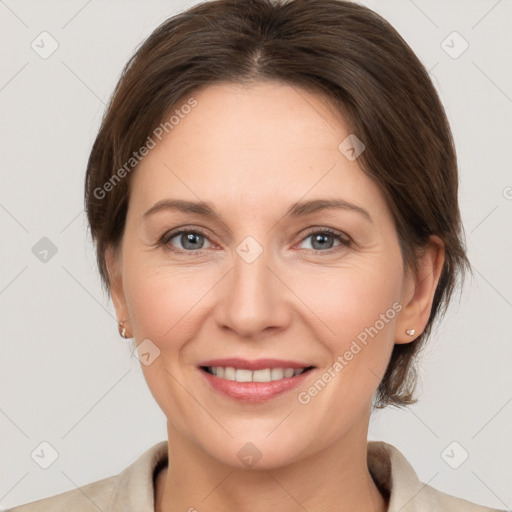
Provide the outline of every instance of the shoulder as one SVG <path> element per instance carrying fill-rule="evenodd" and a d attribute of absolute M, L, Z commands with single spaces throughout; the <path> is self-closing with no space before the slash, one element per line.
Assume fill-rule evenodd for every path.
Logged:
<path fill-rule="evenodd" d="M 90 483 L 79 488 L 75 489 L 19 506 L 9 509 L 5 512 L 65 512 L 69 511 L 84 512 L 98 512 L 98 510 L 107 510 L 119 477 L 120 476 L 116 475 Z"/>
<path fill-rule="evenodd" d="M 161 441 L 145 451 L 130 465 L 123 470 L 119 474 L 108 477 L 59 494 L 8 509 L 6 512 L 92 512 L 118 510 L 126 512 L 145 510 L 153 510 L 154 504 L 154 480 L 155 470 L 167 462 L 168 458 L 168 441 Z"/>
<path fill-rule="evenodd" d="M 424 491 L 423 501 L 429 504 L 430 508 L 424 510 L 431 510 L 453 512 L 457 511 L 472 512 L 506 512 L 503 510 L 495 509 L 476 504 L 461 498 L 446 494 L 426 484 Z"/>
<path fill-rule="evenodd" d="M 468 512 L 503 512 L 498 509 L 494 509 L 473 503 L 461 498 L 450 495 L 440 491 L 431 486 L 420 481 L 412 467 L 400 451 L 390 444 L 378 441 L 369 441 L 368 446 L 368 468 L 376 484 L 383 493 L 388 495 L 389 499 L 388 512 L 457 512 L 461 511 Z"/>

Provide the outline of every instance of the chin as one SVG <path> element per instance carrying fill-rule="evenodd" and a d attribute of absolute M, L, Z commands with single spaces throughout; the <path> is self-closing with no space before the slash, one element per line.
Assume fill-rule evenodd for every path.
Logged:
<path fill-rule="evenodd" d="M 215 459 L 223 464 L 237 469 L 258 470 L 271 470 L 286 466 L 299 460 L 309 451 L 314 451 L 314 447 L 310 444 L 315 441 L 312 433 L 310 439 L 305 432 L 301 434 L 284 429 L 280 432 L 273 432 L 268 436 L 269 429 L 248 431 L 244 435 L 234 436 L 234 438 L 224 439 L 224 442 L 212 442 L 211 437 L 206 443 L 202 443 L 202 448 Z M 275 422 L 274 428 L 279 423 Z"/>

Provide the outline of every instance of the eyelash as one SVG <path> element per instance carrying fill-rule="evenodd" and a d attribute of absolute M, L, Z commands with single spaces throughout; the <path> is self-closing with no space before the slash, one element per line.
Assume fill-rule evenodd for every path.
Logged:
<path fill-rule="evenodd" d="M 335 253 L 352 245 L 352 241 L 348 235 L 330 228 L 322 228 L 307 233 L 300 241 L 301 242 L 314 235 L 319 234 L 328 234 L 333 236 L 341 244 L 328 250 L 305 249 L 313 252 L 327 255 Z M 209 240 L 207 234 L 201 230 L 197 229 L 190 229 L 182 228 L 177 231 L 166 232 L 160 239 L 157 245 L 162 246 L 171 251 L 178 254 L 199 254 L 202 249 L 186 251 L 179 250 L 170 245 L 170 241 L 174 238 L 185 233 L 190 234 L 199 235 Z"/>

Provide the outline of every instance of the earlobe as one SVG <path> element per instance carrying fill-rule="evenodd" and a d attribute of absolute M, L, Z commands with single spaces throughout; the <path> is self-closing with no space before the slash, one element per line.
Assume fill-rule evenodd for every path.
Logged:
<path fill-rule="evenodd" d="M 129 325 L 129 317 L 123 290 L 121 272 L 119 271 L 120 261 L 120 255 L 114 246 L 108 246 L 105 252 L 105 262 L 109 279 L 110 294 L 112 299 L 118 320 L 118 328 L 120 336 L 127 339 L 132 337 L 126 333 Z"/>
<path fill-rule="evenodd" d="M 402 298 L 403 308 L 398 318 L 395 328 L 395 343 L 400 344 L 412 342 L 422 333 L 426 326 L 429 318 L 435 293 L 443 267 L 445 258 L 444 244 L 439 237 L 432 235 L 429 244 L 423 249 L 418 261 L 417 272 L 409 271 L 405 280 Z"/>

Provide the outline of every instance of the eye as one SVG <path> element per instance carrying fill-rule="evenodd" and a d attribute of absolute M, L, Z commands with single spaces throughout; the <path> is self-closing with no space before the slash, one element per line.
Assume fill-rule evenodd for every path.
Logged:
<path fill-rule="evenodd" d="M 163 234 L 158 244 L 164 246 L 170 250 L 179 253 L 190 253 L 209 248 L 209 245 L 205 246 L 205 242 L 210 243 L 208 237 L 203 231 L 196 229 L 188 229 L 182 228 L 178 230 Z M 311 232 L 301 240 L 301 244 L 308 239 L 312 240 L 310 249 L 316 252 L 323 252 L 329 254 L 350 246 L 351 240 L 348 236 L 341 232 L 328 228 L 317 229 Z M 338 241 L 338 245 L 333 246 L 334 241 Z"/>
<path fill-rule="evenodd" d="M 311 249 L 314 251 L 333 253 L 350 245 L 351 241 L 349 237 L 343 233 L 329 228 L 323 228 L 323 229 L 310 232 L 307 236 L 302 239 L 303 242 L 311 238 Z M 333 247 L 333 242 L 338 240 L 339 245 Z"/>
<path fill-rule="evenodd" d="M 205 249 L 205 243 L 208 239 L 205 233 L 199 230 L 182 229 L 171 233 L 167 233 L 161 238 L 160 244 L 164 245 L 177 252 L 193 252 L 197 250 Z M 174 240 L 181 245 L 177 246 L 171 242 Z"/>

